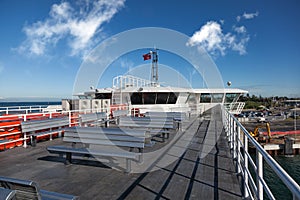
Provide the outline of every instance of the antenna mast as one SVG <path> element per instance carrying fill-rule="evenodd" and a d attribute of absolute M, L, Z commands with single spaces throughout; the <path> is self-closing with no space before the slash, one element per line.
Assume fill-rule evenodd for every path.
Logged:
<path fill-rule="evenodd" d="M 156 86 L 157 84 L 158 86 L 158 55 L 157 50 L 159 49 L 155 48 L 154 49 L 153 51 L 150 51 L 150 53 L 152 56 L 152 64 L 151 79 L 152 84 Z"/>

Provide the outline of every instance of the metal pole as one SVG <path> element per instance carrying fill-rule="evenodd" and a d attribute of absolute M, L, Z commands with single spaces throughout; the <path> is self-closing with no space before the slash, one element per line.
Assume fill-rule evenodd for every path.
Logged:
<path fill-rule="evenodd" d="M 155 57 L 156 61 L 155 59 L 156 71 L 156 84 L 158 84 L 158 55 L 156 50 L 155 55 Z"/>
<path fill-rule="evenodd" d="M 241 161 L 241 157 L 240 153 L 241 143 L 240 145 L 241 135 L 240 137 L 241 131 L 240 126 L 236 127 L 238 128 L 237 131 L 237 139 L 238 137 L 237 142 L 237 161 L 238 165 L 237 172 L 238 174 L 241 173 L 241 163 L 240 163 Z"/>
<path fill-rule="evenodd" d="M 247 173 L 248 167 L 248 154 L 247 156 L 248 150 L 248 138 L 246 134 L 244 134 L 244 198 L 245 198 L 249 197 L 248 186 L 249 188 L 248 181 L 248 171 Z"/>
<path fill-rule="evenodd" d="M 234 122 L 233 117 L 230 117 L 230 121 L 231 119 L 230 124 L 230 138 L 231 136 L 230 143 L 230 149 L 234 149 L 233 148 L 234 143 L 233 145 L 234 139 L 234 137 L 233 139 L 234 135 Z"/>
<path fill-rule="evenodd" d="M 236 137 L 237 139 L 236 132 L 236 123 L 234 119 L 233 120 L 233 133 L 232 131 L 233 137 L 233 159 L 236 159 L 236 155 L 237 157 L 236 152 Z"/>
<path fill-rule="evenodd" d="M 23 147 L 26 148 L 27 148 L 26 135 L 26 131 L 24 134 L 24 142 Z M 24 115 L 24 121 L 28 120 L 26 119 L 26 115 Z"/>
<path fill-rule="evenodd" d="M 69 120 L 69 126 L 70 128 L 72 126 L 71 122 L 72 124 L 71 116 L 71 112 L 70 110 L 68 114 Z"/>
<path fill-rule="evenodd" d="M 256 174 L 257 190 L 257 198 L 260 200 L 264 199 L 263 198 L 263 185 L 260 179 L 263 179 L 263 160 L 262 155 L 257 149 L 256 152 L 256 162 L 257 170 Z"/>

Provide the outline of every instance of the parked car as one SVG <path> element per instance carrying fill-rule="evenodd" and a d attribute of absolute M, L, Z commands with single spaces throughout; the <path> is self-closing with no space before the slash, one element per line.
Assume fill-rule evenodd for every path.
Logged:
<path fill-rule="evenodd" d="M 257 122 L 266 122 L 266 118 L 262 117 L 258 117 L 257 120 Z"/>

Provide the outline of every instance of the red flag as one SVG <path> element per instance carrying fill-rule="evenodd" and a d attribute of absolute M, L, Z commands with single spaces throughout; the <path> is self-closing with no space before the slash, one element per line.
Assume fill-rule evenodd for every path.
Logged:
<path fill-rule="evenodd" d="M 149 52 L 148 54 L 144 54 L 143 57 L 144 61 L 147 60 L 151 59 L 151 54 Z"/>

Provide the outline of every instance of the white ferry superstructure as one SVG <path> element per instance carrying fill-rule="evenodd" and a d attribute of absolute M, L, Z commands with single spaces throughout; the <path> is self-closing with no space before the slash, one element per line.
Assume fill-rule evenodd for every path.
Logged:
<path fill-rule="evenodd" d="M 143 113 L 151 111 L 170 112 L 184 112 L 193 114 L 202 113 L 207 110 L 218 104 L 223 104 L 231 113 L 236 114 L 241 112 L 245 104 L 244 102 L 238 102 L 239 97 L 244 94 L 249 93 L 246 91 L 241 89 L 231 88 L 225 88 L 213 89 L 201 88 L 199 89 L 164 86 L 141 78 L 130 75 L 126 75 L 113 78 L 113 88 L 100 88 L 96 89 L 92 88 L 89 91 L 75 95 L 79 99 L 67 100 L 63 100 L 63 110 L 74 109 L 79 110 L 90 109 L 92 110 L 109 106 L 112 109 L 118 109 L 125 106 L 130 110 L 138 110 L 138 112 Z"/>

